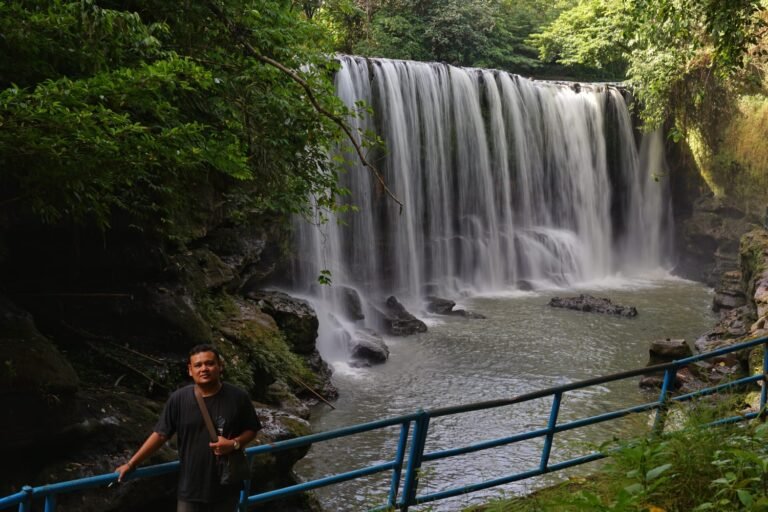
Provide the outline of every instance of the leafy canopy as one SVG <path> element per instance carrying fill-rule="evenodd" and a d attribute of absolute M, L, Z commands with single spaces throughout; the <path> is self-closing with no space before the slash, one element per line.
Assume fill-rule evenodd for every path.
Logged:
<path fill-rule="evenodd" d="M 392 0 L 327 0 L 316 14 L 316 18 L 333 32 L 337 49 L 344 52 L 367 56 L 445 62 L 455 65 L 498 68 L 519 72 L 541 72 L 541 64 L 537 58 L 535 49 L 526 42 L 529 34 L 544 23 L 552 19 L 559 11 L 558 3 L 535 0 L 452 0 L 441 1 Z"/>
<path fill-rule="evenodd" d="M 722 109 L 713 108 L 723 96 L 723 89 L 734 85 L 744 78 L 744 72 L 750 65 L 750 51 L 758 41 L 764 25 L 759 16 L 763 7 L 760 0 L 580 0 L 573 7 L 565 11 L 551 24 L 530 39 L 538 47 L 541 58 L 567 65 L 580 64 L 615 70 L 617 78 L 628 78 L 644 107 L 642 115 L 649 127 L 656 127 L 669 118 L 701 124 L 705 124 L 722 113 Z"/>
<path fill-rule="evenodd" d="M 327 57 L 331 51 L 325 30 L 308 20 L 288 2 L 278 0 L 186 2 L 184 6 L 161 0 L 15 0 L 0 3 L 0 182 L 0 219 L 10 223 L 28 216 L 50 223 L 74 222 L 108 228 L 116 222 L 180 239 L 190 238 L 210 214 L 236 221 L 264 212 L 304 212 L 309 206 L 308 195 L 315 195 L 321 205 L 333 206 L 336 193 L 336 171 L 326 157 L 328 148 L 339 136 L 338 128 L 312 108 L 303 89 L 278 69 L 255 60 L 243 47 L 243 41 L 302 76 L 314 90 L 319 104 L 336 113 L 342 108 L 333 93 L 331 77 L 337 63 Z M 211 5 L 222 11 L 229 23 L 214 15 Z"/>

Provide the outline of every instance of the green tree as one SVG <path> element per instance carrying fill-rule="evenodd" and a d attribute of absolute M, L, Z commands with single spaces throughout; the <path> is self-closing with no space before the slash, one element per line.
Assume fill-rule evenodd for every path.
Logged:
<path fill-rule="evenodd" d="M 576 6 L 565 11 L 542 32 L 534 34 L 530 37 L 530 42 L 538 48 L 541 59 L 547 62 L 556 62 L 567 66 L 580 65 L 588 65 L 620 78 L 625 75 L 629 50 L 627 36 L 633 28 L 633 13 L 624 0 L 593 0 L 579 2 Z"/>
<path fill-rule="evenodd" d="M 407 0 L 331 0 L 326 2 L 317 17 L 325 22 L 335 34 L 337 49 L 344 52 L 368 56 L 429 61 L 442 61 L 456 65 L 498 68 L 521 72 L 531 72 L 541 67 L 534 47 L 527 43 L 528 36 L 543 23 L 550 20 L 559 12 L 560 4 L 538 0 L 471 0 L 467 1 L 449 0 L 444 2 Z"/>
<path fill-rule="evenodd" d="M 604 69 L 627 70 L 617 78 L 628 78 L 643 105 L 642 115 L 649 127 L 657 126 L 670 117 L 686 123 L 705 124 L 714 117 L 723 114 L 722 105 L 723 92 L 741 78 L 749 57 L 749 48 L 757 42 L 762 24 L 757 14 L 762 9 L 760 0 L 738 0 L 725 2 L 720 0 L 580 0 L 577 5 L 565 11 L 541 32 L 532 36 L 531 40 L 539 49 L 541 57 L 567 65 L 582 64 Z"/>
<path fill-rule="evenodd" d="M 341 112 L 340 102 L 334 97 L 331 79 L 336 63 L 327 57 L 331 49 L 325 32 L 286 1 L 186 1 L 184 6 L 159 0 L 94 1 L 90 0 L 18 0 L 0 3 L 0 167 L 0 212 L 8 223 L 20 215 L 31 215 L 49 223 L 73 221 L 106 229 L 116 222 L 180 239 L 196 235 L 207 220 L 195 217 L 198 211 L 237 221 L 262 212 L 306 212 L 311 194 L 330 207 L 336 194 L 336 171 L 326 157 L 328 147 L 341 137 L 338 124 L 318 111 Z M 283 64 L 289 74 L 255 55 Z M 307 98 L 310 89 L 315 105 Z"/>

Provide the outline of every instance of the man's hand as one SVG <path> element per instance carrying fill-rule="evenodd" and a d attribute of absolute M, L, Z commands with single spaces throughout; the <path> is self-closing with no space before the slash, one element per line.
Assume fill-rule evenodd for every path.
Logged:
<path fill-rule="evenodd" d="M 120 474 L 117 480 L 118 483 L 122 482 L 125 476 L 129 473 L 135 470 L 135 467 L 129 462 L 116 468 L 115 472 Z"/>
<path fill-rule="evenodd" d="M 234 440 L 228 439 L 218 435 L 218 441 L 209 443 L 209 445 L 213 451 L 215 455 L 225 455 L 230 453 L 234 451 Z"/>

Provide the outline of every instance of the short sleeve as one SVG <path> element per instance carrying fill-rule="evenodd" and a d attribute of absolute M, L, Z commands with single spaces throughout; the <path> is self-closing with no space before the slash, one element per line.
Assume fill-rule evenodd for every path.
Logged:
<path fill-rule="evenodd" d="M 153 431 L 167 438 L 171 437 L 176 433 L 178 426 L 177 422 L 179 402 L 179 392 L 177 391 L 171 395 L 171 396 L 165 404 L 162 412 L 158 420 L 153 429 Z"/>

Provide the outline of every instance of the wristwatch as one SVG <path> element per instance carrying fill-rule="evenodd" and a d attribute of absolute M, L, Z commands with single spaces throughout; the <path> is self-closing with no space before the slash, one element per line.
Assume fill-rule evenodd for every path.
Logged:
<path fill-rule="evenodd" d="M 241 446 L 239 441 L 236 437 L 234 440 L 234 445 L 233 443 L 234 450 L 240 450 L 240 448 Z"/>

